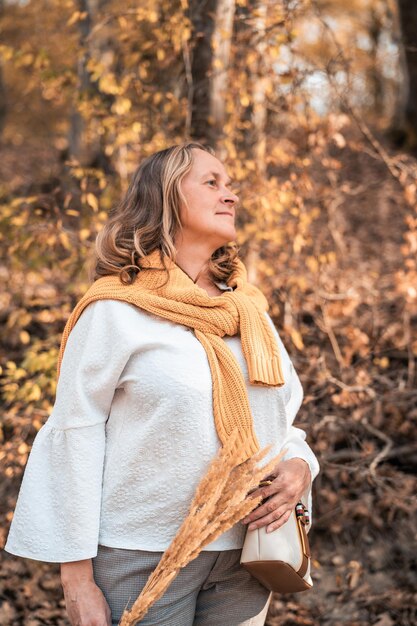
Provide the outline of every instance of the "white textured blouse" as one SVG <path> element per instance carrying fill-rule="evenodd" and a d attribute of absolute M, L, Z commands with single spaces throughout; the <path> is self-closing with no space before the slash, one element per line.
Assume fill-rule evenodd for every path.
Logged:
<path fill-rule="evenodd" d="M 212 379 L 206 352 L 191 329 L 147 312 L 129 303 L 109 299 L 95 301 L 85 308 L 70 334 L 63 357 L 53 410 L 36 437 L 27 464 L 5 549 L 15 555 L 51 562 L 67 562 L 96 557 L 98 544 L 117 548 L 165 551 L 186 515 L 196 487 L 220 446 L 214 423 L 212 400 Z M 287 448 L 286 458 L 301 457 L 308 462 L 313 480 L 319 470 L 317 459 L 306 442 L 304 431 L 292 425 L 302 400 L 302 386 L 276 330 L 281 354 L 285 384 L 281 387 L 250 385 L 239 335 L 224 338 L 241 366 L 245 379 L 256 433 L 261 447 L 274 444 L 268 458 Z M 246 527 L 240 522 L 204 549 L 223 550 L 242 547 Z M 311 511 L 311 492 L 309 488 L 304 498 Z"/>

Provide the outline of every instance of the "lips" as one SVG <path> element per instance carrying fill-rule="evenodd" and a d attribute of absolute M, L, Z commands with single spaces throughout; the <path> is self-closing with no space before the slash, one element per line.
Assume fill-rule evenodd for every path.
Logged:
<path fill-rule="evenodd" d="M 227 212 L 219 212 L 216 214 L 223 215 L 229 215 L 233 217 L 233 213 Z"/>

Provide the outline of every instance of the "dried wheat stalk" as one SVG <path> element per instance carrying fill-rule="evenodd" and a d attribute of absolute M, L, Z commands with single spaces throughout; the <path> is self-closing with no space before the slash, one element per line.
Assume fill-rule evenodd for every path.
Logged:
<path fill-rule="evenodd" d="M 269 452 L 270 446 L 239 465 L 236 434 L 235 433 L 221 449 L 210 465 L 207 472 L 198 485 L 188 514 L 170 545 L 162 556 L 160 561 L 130 610 L 125 610 L 118 626 L 134 626 L 143 618 L 153 603 L 161 597 L 183 567 L 198 556 L 202 549 L 251 512 L 260 501 L 261 497 L 247 498 L 248 492 L 256 488 L 261 480 L 272 471 L 285 453 L 284 450 L 263 467 L 259 467 L 259 463 Z"/>

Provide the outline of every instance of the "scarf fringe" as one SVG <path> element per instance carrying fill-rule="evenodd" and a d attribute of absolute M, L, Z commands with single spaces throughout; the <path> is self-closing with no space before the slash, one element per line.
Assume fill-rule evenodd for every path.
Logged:
<path fill-rule="evenodd" d="M 261 355 L 249 355 L 247 360 L 249 376 L 249 379 L 252 384 L 281 386 L 285 383 L 282 370 L 280 357 L 267 358 Z"/>

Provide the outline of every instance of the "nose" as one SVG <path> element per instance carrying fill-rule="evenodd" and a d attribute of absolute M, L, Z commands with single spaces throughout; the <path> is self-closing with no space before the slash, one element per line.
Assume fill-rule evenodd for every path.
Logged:
<path fill-rule="evenodd" d="M 223 202 L 234 205 L 238 203 L 239 201 L 239 197 L 235 194 L 230 191 L 226 188 L 226 191 L 222 199 Z"/>

